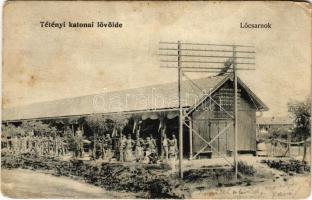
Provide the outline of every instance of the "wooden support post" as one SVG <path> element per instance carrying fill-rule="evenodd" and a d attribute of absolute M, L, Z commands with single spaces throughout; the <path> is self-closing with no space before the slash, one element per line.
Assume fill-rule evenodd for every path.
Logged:
<path fill-rule="evenodd" d="M 226 154 L 228 150 L 228 136 L 227 132 L 228 134 L 228 130 L 225 135 L 225 143 L 226 147 L 225 145 Z M 227 120 L 225 123 L 225 126 L 227 126 Z"/>
<path fill-rule="evenodd" d="M 190 147 L 189 158 L 191 161 L 193 158 L 193 140 L 192 142 L 193 136 L 193 126 L 192 119 L 193 118 L 189 117 L 189 143 Z"/>
<path fill-rule="evenodd" d="M 238 116 L 237 99 L 237 79 L 236 62 L 236 58 L 235 60 L 236 54 L 236 46 L 233 46 L 233 56 L 234 60 L 233 64 L 234 82 L 234 158 L 235 176 L 235 180 L 237 180 L 238 170 L 238 160 L 237 156 L 238 146 L 237 142 L 238 140 Z"/>
<path fill-rule="evenodd" d="M 287 147 L 288 145 L 288 155 L 290 158 L 291 154 L 291 151 L 290 153 L 291 149 L 291 143 L 290 145 L 291 141 L 291 132 L 288 130 L 287 134 L 288 133 L 287 135 L 288 143 Z"/>
<path fill-rule="evenodd" d="M 162 121 L 162 117 L 159 117 L 159 121 L 160 125 L 159 123 L 160 129 L 159 128 L 160 137 L 160 151 L 161 159 L 163 159 L 163 153 L 164 155 L 163 148 L 163 127 L 161 127 Z"/>
<path fill-rule="evenodd" d="M 218 145 L 217 149 L 219 153 L 220 151 L 220 137 L 217 137 L 217 147 Z M 219 135 L 220 131 L 220 124 L 218 120 L 217 122 L 217 135 Z"/>
<path fill-rule="evenodd" d="M 182 77 L 181 62 L 181 45 L 179 40 L 178 42 L 178 87 L 179 105 L 179 172 L 180 178 L 183 178 L 183 171 L 182 167 L 183 157 L 183 113 L 181 99 L 181 81 Z"/>
<path fill-rule="evenodd" d="M 300 156 L 300 150 L 301 148 L 300 144 L 298 144 L 298 156 Z"/>

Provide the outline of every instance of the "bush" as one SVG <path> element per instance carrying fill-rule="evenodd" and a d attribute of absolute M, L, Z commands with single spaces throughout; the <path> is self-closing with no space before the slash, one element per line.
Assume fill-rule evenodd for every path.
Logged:
<path fill-rule="evenodd" d="M 283 171 L 287 173 L 292 173 L 294 172 L 300 174 L 304 173 L 304 171 L 310 171 L 309 167 L 307 167 L 306 163 L 304 163 L 298 160 L 290 159 L 292 160 L 262 160 L 261 163 L 265 163 L 266 164 L 271 168 L 272 168 Z"/>
<path fill-rule="evenodd" d="M 248 165 L 246 162 L 240 161 L 238 163 L 238 172 L 239 172 L 245 175 L 252 176 L 256 173 L 256 171 L 252 165 Z"/>

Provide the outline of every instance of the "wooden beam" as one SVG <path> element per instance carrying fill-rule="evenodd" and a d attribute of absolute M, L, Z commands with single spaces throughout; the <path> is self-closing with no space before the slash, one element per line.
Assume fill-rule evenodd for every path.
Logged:
<path fill-rule="evenodd" d="M 190 153 L 189 158 L 191 161 L 193 158 L 193 139 L 192 141 L 193 137 L 193 126 L 192 117 L 189 117 L 189 142 L 190 148 L 189 152 L 190 150 L 189 155 Z"/>
<path fill-rule="evenodd" d="M 179 170 L 180 178 L 183 178 L 183 171 L 182 167 L 183 157 L 183 117 L 183 110 L 181 100 L 181 86 L 182 80 L 181 82 L 182 77 L 181 62 L 181 55 L 180 57 L 181 52 L 180 47 L 180 41 L 178 41 L 178 85 L 179 103 Z"/>
<path fill-rule="evenodd" d="M 234 157 L 235 179 L 237 182 L 238 168 L 238 160 L 237 156 L 238 146 L 237 142 L 238 138 L 238 114 L 237 97 L 237 76 L 236 65 L 234 61 L 233 65 L 234 75 Z M 233 46 L 233 57 L 236 57 L 236 48 L 237 47 Z"/>

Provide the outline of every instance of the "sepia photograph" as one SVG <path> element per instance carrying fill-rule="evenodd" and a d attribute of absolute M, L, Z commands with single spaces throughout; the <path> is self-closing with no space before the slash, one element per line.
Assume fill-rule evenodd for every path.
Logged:
<path fill-rule="evenodd" d="M 311 30 L 311 4 L 304 2 L 277 1 L 83 1 L 6 1 L 3 6 L 1 144 L 1 198 L 10 199 L 196 199 L 304 199 L 310 197 L 311 185 Z"/>

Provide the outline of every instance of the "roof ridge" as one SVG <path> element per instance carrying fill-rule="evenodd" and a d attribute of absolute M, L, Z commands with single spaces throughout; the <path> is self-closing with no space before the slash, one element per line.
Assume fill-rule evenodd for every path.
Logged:
<path fill-rule="evenodd" d="M 66 100 L 79 98 L 92 96 L 96 95 L 105 94 L 105 92 L 101 92 L 99 93 L 95 93 L 84 95 L 70 97 L 66 97 L 62 98 L 49 100 L 45 101 L 40 101 L 27 104 L 19 106 L 15 106 L 6 108 L 3 109 L 14 109 L 28 106 L 32 106 L 38 104 L 46 103 L 50 103 L 58 101 L 62 101 Z M 178 83 L 176 82 L 178 81 L 174 81 L 166 83 L 161 83 L 150 85 L 145 86 L 141 87 L 136 87 L 125 89 L 108 91 L 107 93 L 121 92 L 133 90 L 147 88 L 158 86 L 158 87 L 161 86 Z M 216 75 L 214 76 L 207 76 L 191 80 L 194 81 L 203 80 L 208 78 L 210 79 L 212 78 L 223 77 L 222 80 L 223 80 L 229 76 L 231 75 Z M 185 82 L 189 82 L 188 80 L 184 80 Z"/>

